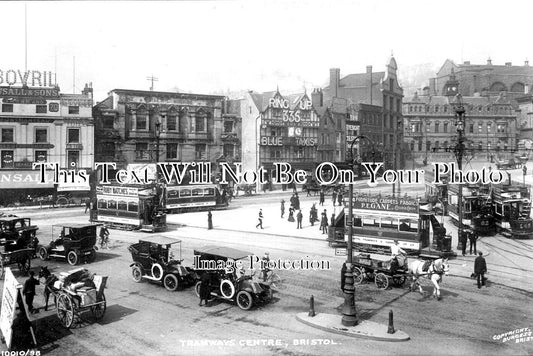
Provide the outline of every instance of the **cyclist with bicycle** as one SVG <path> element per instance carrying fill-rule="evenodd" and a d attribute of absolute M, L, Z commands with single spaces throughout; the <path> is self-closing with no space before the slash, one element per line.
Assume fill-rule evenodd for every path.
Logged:
<path fill-rule="evenodd" d="M 109 231 L 106 226 L 107 225 L 103 225 L 100 230 L 100 235 L 99 233 L 100 239 L 100 246 L 103 250 L 104 244 L 106 248 L 109 249 L 108 245 Z"/>
<path fill-rule="evenodd" d="M 261 264 L 261 271 L 263 275 L 263 281 L 265 282 L 267 281 L 268 273 L 269 271 L 270 273 L 270 269 L 268 268 L 270 260 L 269 256 L 269 252 L 265 252 L 264 256 L 262 257 Z"/>

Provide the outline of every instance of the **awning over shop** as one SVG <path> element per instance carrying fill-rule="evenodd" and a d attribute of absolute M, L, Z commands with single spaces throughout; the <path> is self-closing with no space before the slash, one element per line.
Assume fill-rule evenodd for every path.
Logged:
<path fill-rule="evenodd" d="M 58 186 L 57 191 L 90 191 L 90 188 L 88 180 L 87 181 L 80 183 L 60 183 Z"/>
<path fill-rule="evenodd" d="M 42 179 L 40 172 L 36 170 L 34 171 L 30 170 L 26 171 L 19 170 L 15 171 L 4 171 L 0 171 L 0 189 L 23 189 L 46 188 L 54 188 L 53 176 L 52 172 L 46 172 L 45 183 L 40 183 Z"/>

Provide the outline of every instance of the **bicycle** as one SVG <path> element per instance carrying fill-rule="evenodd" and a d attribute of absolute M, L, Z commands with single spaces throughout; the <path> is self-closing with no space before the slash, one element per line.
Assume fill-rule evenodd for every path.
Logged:
<path fill-rule="evenodd" d="M 286 289 L 286 287 L 284 284 L 282 279 L 274 271 L 270 270 L 265 270 L 267 271 L 262 271 L 264 283 L 269 284 L 272 290 L 279 290 Z M 266 277 L 265 279 L 265 275 L 266 273 Z"/>

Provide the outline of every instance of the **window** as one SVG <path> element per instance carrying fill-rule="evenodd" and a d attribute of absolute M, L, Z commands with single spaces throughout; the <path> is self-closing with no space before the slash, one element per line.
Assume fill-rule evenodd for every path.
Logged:
<path fill-rule="evenodd" d="M 14 151 L 10 150 L 11 151 L 5 150 L 0 152 L 0 164 L 1 168 L 13 168 L 14 166 Z"/>
<path fill-rule="evenodd" d="M 177 131 L 177 116 L 175 115 L 169 115 L 167 118 L 167 130 L 170 131 Z"/>
<path fill-rule="evenodd" d="M 500 133 L 505 133 L 506 131 L 506 124 L 497 124 L 497 132 Z"/>
<path fill-rule="evenodd" d="M 68 106 L 68 113 L 71 114 L 77 114 L 75 115 L 79 114 L 79 106 Z"/>
<path fill-rule="evenodd" d="M 129 202 L 128 205 L 128 209 L 126 209 L 130 212 L 138 212 L 138 203 L 134 202 Z"/>
<path fill-rule="evenodd" d="M 478 123 L 478 133 L 481 133 L 483 130 L 483 125 L 482 123 Z"/>
<path fill-rule="evenodd" d="M 1 131 L 1 142 L 14 142 L 14 129 L 12 128 L 2 128 Z"/>
<path fill-rule="evenodd" d="M 110 157 L 114 157 L 115 151 L 115 144 L 112 142 L 102 142 L 101 144 L 100 142 L 100 147 L 102 155 Z"/>
<path fill-rule="evenodd" d="M 198 132 L 204 132 L 206 131 L 205 124 L 205 117 L 203 116 L 197 116 L 195 119 L 195 131 Z"/>
<path fill-rule="evenodd" d="M 47 113 L 47 106 L 45 105 L 36 105 L 36 113 Z"/>
<path fill-rule="evenodd" d="M 46 162 L 47 160 L 47 151 L 43 150 L 38 150 L 40 151 L 35 151 L 35 162 Z"/>
<path fill-rule="evenodd" d="M 206 145 L 204 144 L 196 144 L 195 147 L 195 159 L 200 160 L 205 160 L 206 158 Z"/>
<path fill-rule="evenodd" d="M 136 159 L 139 160 L 145 160 L 149 159 L 148 144 L 149 143 L 136 143 L 135 153 L 136 155 Z"/>
<path fill-rule="evenodd" d="M 114 118 L 112 117 L 106 116 L 108 117 L 104 117 L 102 121 L 104 130 L 105 129 L 113 129 L 114 127 Z"/>
<path fill-rule="evenodd" d="M 45 127 L 44 129 L 36 128 L 35 131 L 35 143 L 48 143 L 47 130 Z"/>
<path fill-rule="evenodd" d="M 295 147 L 295 152 L 296 158 L 303 158 L 304 156 L 304 147 Z"/>
<path fill-rule="evenodd" d="M 448 124 L 446 121 L 443 125 L 443 132 L 446 133 L 448 132 Z"/>
<path fill-rule="evenodd" d="M 13 112 L 13 104 L 2 104 L 2 112 Z"/>
<path fill-rule="evenodd" d="M 168 143 L 167 145 L 166 154 L 166 158 L 169 159 L 177 159 L 178 157 L 178 144 L 176 143 Z"/>
<path fill-rule="evenodd" d="M 439 133 L 439 127 L 440 123 L 438 122 L 436 122 L 435 125 L 435 133 Z"/>
<path fill-rule="evenodd" d="M 79 163 L 79 159 L 80 153 L 79 151 L 67 151 L 67 160 L 68 168 L 71 168 L 78 167 Z"/>
<path fill-rule="evenodd" d="M 447 106 L 443 106 L 443 112 L 446 113 L 448 108 Z"/>
<path fill-rule="evenodd" d="M 278 148 L 274 147 L 270 147 L 270 159 L 280 159 L 281 157 L 281 150 Z"/>
<path fill-rule="evenodd" d="M 140 111 L 142 112 L 138 112 L 136 116 L 136 130 L 147 130 L 147 115 L 146 111 Z"/>
<path fill-rule="evenodd" d="M 491 132 L 492 128 L 492 126 L 490 122 L 488 123 L 487 124 L 487 132 Z"/>
<path fill-rule="evenodd" d="M 234 147 L 236 147 L 232 144 L 224 144 L 223 149 L 223 155 L 226 157 L 233 157 L 234 155 Z"/>
<path fill-rule="evenodd" d="M 418 143 L 418 151 L 422 151 L 423 144 L 422 140 L 419 140 Z"/>
<path fill-rule="evenodd" d="M 469 127 L 469 133 L 474 133 L 474 124 L 470 124 Z"/>
<path fill-rule="evenodd" d="M 79 143 L 80 141 L 80 130 L 78 129 L 68 129 L 68 139 L 67 143 Z"/>
<path fill-rule="evenodd" d="M 233 121 L 225 121 L 224 124 L 224 133 L 233 133 L 233 129 L 234 125 Z"/>
<path fill-rule="evenodd" d="M 430 124 L 428 121 L 426 124 L 426 132 L 430 132 L 431 128 L 430 129 Z"/>
<path fill-rule="evenodd" d="M 431 147 L 431 143 L 430 141 L 426 141 L 426 151 L 430 151 Z"/>
<path fill-rule="evenodd" d="M 439 149 L 440 145 L 440 142 L 439 141 L 435 141 L 435 147 L 433 148 L 438 149 Z"/>
<path fill-rule="evenodd" d="M 413 152 L 415 149 L 415 142 L 413 141 L 411 141 L 410 146 L 410 150 Z"/>

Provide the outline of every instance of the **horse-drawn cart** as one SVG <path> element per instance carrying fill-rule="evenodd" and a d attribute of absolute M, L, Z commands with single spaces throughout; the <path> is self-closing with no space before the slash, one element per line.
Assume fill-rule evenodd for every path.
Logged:
<path fill-rule="evenodd" d="M 90 311 L 95 319 L 98 320 L 104 316 L 106 309 L 106 300 L 104 291 L 108 277 L 99 275 L 91 274 L 85 269 L 81 268 L 67 272 L 60 273 L 59 277 L 49 273 L 46 268 L 43 267 L 39 276 L 46 278 L 45 289 L 45 293 L 46 305 L 48 302 L 48 297 L 46 293 L 53 295 L 55 300 L 57 315 L 60 321 L 66 328 L 70 328 L 78 317 L 80 320 L 80 314 L 86 311 Z"/>
<path fill-rule="evenodd" d="M 0 278 L 3 278 L 5 267 L 11 264 L 17 263 L 19 270 L 22 274 L 27 275 L 31 267 L 31 260 L 35 250 L 31 248 L 20 249 L 13 251 L 6 251 L 5 246 L 0 246 Z"/>
<path fill-rule="evenodd" d="M 405 282 L 407 275 L 407 267 L 405 263 L 399 266 L 392 266 L 390 256 L 372 255 L 362 253 L 353 257 L 353 271 L 354 281 L 356 284 L 360 284 L 364 281 L 374 281 L 375 285 L 380 289 L 386 289 L 391 285 L 398 287 L 402 287 Z"/>

